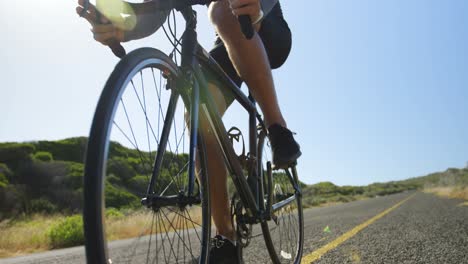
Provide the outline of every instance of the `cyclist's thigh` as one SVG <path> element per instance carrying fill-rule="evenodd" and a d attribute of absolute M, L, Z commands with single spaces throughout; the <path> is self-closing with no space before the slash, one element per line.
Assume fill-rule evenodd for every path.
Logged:
<path fill-rule="evenodd" d="M 215 43 L 215 47 L 210 51 L 210 54 L 217 62 L 228 76 L 236 85 L 240 87 L 242 83 L 242 79 L 238 75 L 229 57 L 226 49 L 222 41 L 218 38 Z M 221 88 L 225 99 L 226 106 L 229 107 L 234 100 L 234 98 L 229 92 Z"/>
<path fill-rule="evenodd" d="M 278 15 L 279 4 L 265 17 L 258 33 L 264 45 L 270 64 L 271 68 L 275 69 L 281 66 L 286 60 L 290 52 L 292 43 L 291 36 L 291 32 L 286 22 L 283 17 Z M 230 78 L 239 86 L 242 84 L 242 80 L 237 73 L 229 57 L 226 49 L 221 39 L 217 37 L 214 48 L 210 52 L 211 56 L 216 60 Z M 232 97 L 225 93 L 227 106 L 233 101 Z"/>

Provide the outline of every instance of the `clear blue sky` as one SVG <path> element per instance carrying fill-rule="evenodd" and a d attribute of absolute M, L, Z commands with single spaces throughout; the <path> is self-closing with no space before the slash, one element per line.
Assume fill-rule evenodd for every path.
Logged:
<path fill-rule="evenodd" d="M 304 153 L 300 160 L 299 169 L 302 180 L 308 183 L 331 181 L 340 185 L 356 185 L 408 178 L 452 167 L 464 167 L 468 159 L 468 3 L 464 0 L 358 0 L 352 1 L 322 0 L 283 0 L 283 10 L 293 32 L 293 50 L 287 63 L 274 73 L 281 105 L 290 127 L 296 132 Z M 0 124 L 0 142 L 8 141 L 51 140 L 87 135 L 98 96 L 108 75 L 117 61 L 107 49 L 93 40 L 87 23 L 74 13 L 75 1 L 49 0 L 45 1 L 0 1 L 1 42 L 0 47 L 0 74 L 2 81 L 0 97 L 0 110 L 3 114 Z M 199 8 L 200 43 L 209 48 L 214 37 L 212 29 L 208 24 L 204 8 Z M 168 46 L 157 35 L 144 40 L 126 44 L 128 49 L 144 46 L 156 46 L 166 51 Z M 226 123 L 246 122 L 235 106 L 226 116 Z"/>

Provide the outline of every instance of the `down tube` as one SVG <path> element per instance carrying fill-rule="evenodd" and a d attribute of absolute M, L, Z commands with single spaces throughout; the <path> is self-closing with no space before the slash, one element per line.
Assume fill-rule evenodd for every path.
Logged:
<path fill-rule="evenodd" d="M 195 173 L 195 160 L 197 144 L 197 139 L 199 120 L 199 102 L 200 94 L 199 83 L 196 81 L 194 81 L 192 92 L 191 116 L 191 122 L 190 127 L 192 132 L 190 134 L 190 146 L 189 155 L 190 159 L 189 168 L 189 184 L 188 189 L 189 187 L 188 194 L 191 198 L 193 194 L 194 185 Z"/>

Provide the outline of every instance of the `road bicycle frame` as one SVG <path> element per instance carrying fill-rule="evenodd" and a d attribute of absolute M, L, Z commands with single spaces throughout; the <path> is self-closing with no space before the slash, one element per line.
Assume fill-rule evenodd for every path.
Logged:
<path fill-rule="evenodd" d="M 174 115 L 178 96 L 180 95 L 187 107 L 191 107 L 191 131 L 199 131 L 199 125 L 200 113 L 207 120 L 221 149 L 232 180 L 247 213 L 249 223 L 256 223 L 271 219 L 273 212 L 295 201 L 295 194 L 269 208 L 265 208 L 263 176 L 259 175 L 258 156 L 258 135 L 257 120 L 260 127 L 260 133 L 268 133 L 261 117 L 256 108 L 255 102 L 251 94 L 247 97 L 239 88 L 226 74 L 212 57 L 198 44 L 196 29 L 197 22 L 196 13 L 191 6 L 195 4 L 200 4 L 201 0 L 178 0 L 174 1 L 165 0 L 150 2 L 152 10 L 168 10 L 174 8 L 181 12 L 186 22 L 186 26 L 182 38 L 181 64 L 180 68 L 182 73 L 176 80 L 176 92 L 171 96 L 156 159 L 153 173 L 146 197 L 141 201 L 145 206 L 156 208 L 161 206 L 176 205 L 181 206 L 199 202 L 198 196 L 194 193 L 195 177 L 195 156 L 197 144 L 197 133 L 190 133 L 190 140 L 189 183 L 187 196 L 179 195 L 169 197 L 151 193 L 159 173 L 158 169 L 162 163 L 163 156 Z M 242 165 L 237 156 L 213 99 L 208 90 L 208 85 L 202 68 L 216 78 L 222 84 L 217 89 L 227 89 L 248 113 L 249 117 L 249 140 L 248 179 L 243 171 Z M 293 175 L 286 169 L 286 173 L 296 190 L 296 194 L 300 193 L 295 169 L 293 167 Z M 267 185 L 270 190 L 267 200 L 271 202 L 272 183 L 271 174 L 271 168 L 268 172 Z M 190 96 L 186 92 L 191 92 Z"/>

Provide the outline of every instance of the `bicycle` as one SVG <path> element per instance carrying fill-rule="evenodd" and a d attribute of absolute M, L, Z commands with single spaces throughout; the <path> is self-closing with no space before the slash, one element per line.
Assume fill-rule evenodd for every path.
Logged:
<path fill-rule="evenodd" d="M 86 155 L 84 182 L 84 226 L 87 263 L 207 263 L 211 244 L 211 222 L 208 178 L 205 145 L 199 125 L 200 118 L 208 120 L 210 130 L 215 134 L 222 151 L 236 191 L 231 203 L 241 257 L 253 236 L 253 227 L 260 224 L 268 252 L 273 263 L 300 263 L 303 245 L 303 218 L 300 186 L 295 164 L 281 172 L 273 172 L 269 155 L 268 133 L 252 96 L 244 94 L 229 78 L 209 54 L 198 44 L 196 32 L 196 14 L 192 6 L 198 4 L 205 4 L 207 0 L 156 0 L 131 6 L 150 12 L 178 10 L 186 22 L 183 37 L 174 44 L 182 47 L 180 65 L 176 65 L 173 58 L 154 48 L 139 48 L 126 55 L 120 44 L 113 43 L 111 48 L 121 59 L 106 82 L 97 106 L 91 128 Z M 208 89 L 206 75 L 221 83 L 217 86 L 228 90 L 249 115 L 249 154 L 237 155 L 232 143 L 234 139 L 239 140 L 241 132 L 236 129 L 226 130 Z M 248 20 L 240 23 L 247 38 L 253 31 Z M 124 213 L 112 213 L 105 206 L 125 208 Z M 138 172 L 139 176 L 124 174 L 130 170 L 128 165 Z M 148 90 L 149 83 L 155 86 Z"/>

